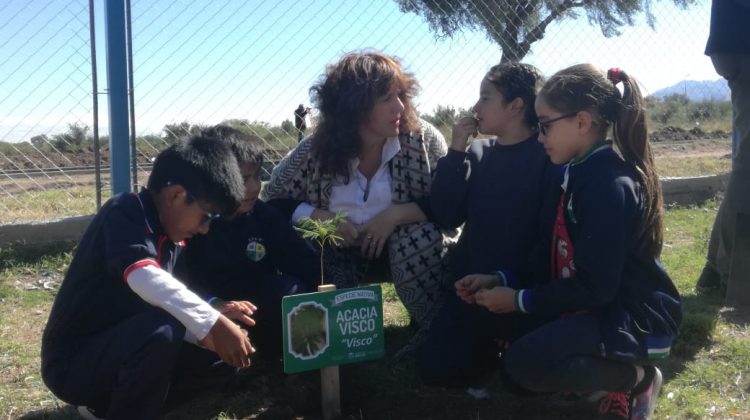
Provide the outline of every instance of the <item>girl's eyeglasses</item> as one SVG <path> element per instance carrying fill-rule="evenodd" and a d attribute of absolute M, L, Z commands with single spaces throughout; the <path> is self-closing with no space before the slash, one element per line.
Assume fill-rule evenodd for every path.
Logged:
<path fill-rule="evenodd" d="M 543 135 L 546 135 L 548 129 L 551 124 L 557 121 L 568 118 L 572 117 L 578 114 L 578 111 L 562 115 L 558 117 L 544 121 L 540 121 L 537 123 L 538 127 L 538 131 Z"/>

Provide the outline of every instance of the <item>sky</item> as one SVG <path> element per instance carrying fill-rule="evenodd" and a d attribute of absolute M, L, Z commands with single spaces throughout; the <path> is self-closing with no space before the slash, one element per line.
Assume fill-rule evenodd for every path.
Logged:
<path fill-rule="evenodd" d="M 394 0 L 353 1 L 295 0 L 264 1 L 258 0 L 132 0 L 134 89 L 137 134 L 159 133 L 164 124 L 185 121 L 210 125 L 232 117 L 278 124 L 290 117 L 299 103 L 310 104 L 309 87 L 317 81 L 328 65 L 352 50 L 375 49 L 400 58 L 404 66 L 415 75 L 423 88 L 416 101 L 419 111 L 430 114 L 438 104 L 467 108 L 476 100 L 480 81 L 488 68 L 500 61 L 501 49 L 481 32 L 466 31 L 445 39 L 437 39 L 420 16 L 402 13 Z M 0 141 L 12 142 L 27 140 L 35 134 L 53 134 L 65 131 L 68 123 L 92 124 L 92 87 L 87 0 L 0 0 Z M 623 27 L 621 36 L 607 39 L 583 17 L 554 22 L 524 61 L 536 65 L 547 75 L 574 63 L 591 62 L 603 68 L 620 67 L 639 78 L 646 94 L 683 80 L 714 80 L 718 77 L 703 51 L 709 27 L 710 1 L 704 0 L 687 10 L 679 10 L 670 0 L 654 0 L 655 30 L 650 29 L 641 16 L 634 27 Z M 106 67 L 104 0 L 95 0 L 97 50 L 100 109 L 100 132 L 107 132 Z"/>

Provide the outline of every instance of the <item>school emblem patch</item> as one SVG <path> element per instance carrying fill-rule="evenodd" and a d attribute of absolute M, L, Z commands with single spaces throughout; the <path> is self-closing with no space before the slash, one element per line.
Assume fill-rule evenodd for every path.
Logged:
<path fill-rule="evenodd" d="M 266 254 L 266 250 L 264 245 L 256 238 L 250 238 L 246 248 L 246 255 L 251 261 L 258 262 L 264 258 Z"/>

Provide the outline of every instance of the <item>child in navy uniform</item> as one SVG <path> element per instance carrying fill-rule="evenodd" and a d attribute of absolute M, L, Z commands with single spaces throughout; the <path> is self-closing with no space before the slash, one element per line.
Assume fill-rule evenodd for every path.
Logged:
<path fill-rule="evenodd" d="M 82 238 L 54 303 L 42 339 L 41 365 L 43 381 L 56 396 L 71 404 L 89 407 L 81 413 L 115 419 L 151 419 L 160 417 L 168 392 L 196 379 L 187 373 L 199 374 L 202 381 L 214 377 L 228 377 L 238 368 L 250 366 L 249 354 L 255 352 L 246 334 L 233 320 L 252 325 L 252 308 L 248 302 L 233 302 L 223 316 L 171 275 L 185 239 L 208 231 L 210 222 L 219 215 L 234 212 L 243 196 L 242 184 L 236 159 L 227 143 L 199 136 L 171 146 L 158 155 L 146 188 L 139 192 L 114 195 L 99 211 Z"/>
<path fill-rule="evenodd" d="M 240 206 L 232 217 L 215 221 L 208 234 L 192 238 L 188 241 L 185 260 L 187 271 L 184 277 L 187 284 L 215 305 L 218 300 L 246 300 L 252 302 L 257 309 L 253 317 L 257 324 L 250 330 L 250 337 L 260 356 L 279 357 L 282 343 L 281 330 L 281 300 L 283 296 L 314 291 L 316 283 L 320 281 L 320 266 L 316 254 L 291 226 L 290 222 L 273 207 L 258 199 L 261 184 L 260 179 L 263 156 L 259 147 L 261 140 L 256 137 L 225 126 L 217 126 L 207 131 L 222 133 L 213 137 L 220 138 L 229 143 L 238 161 L 245 188 L 244 198 Z"/>
<path fill-rule="evenodd" d="M 607 77 L 592 65 L 582 64 L 559 71 L 547 81 L 536 100 L 541 142 L 553 162 L 566 165 L 550 248 L 543 259 L 550 265 L 549 280 L 522 284 L 510 276 L 470 275 L 458 281 L 456 286 L 462 298 L 496 313 L 525 316 L 552 315 L 555 319 L 514 341 L 505 354 L 503 364 L 510 382 L 532 392 L 577 392 L 608 391 L 600 402 L 600 414 L 603 418 L 646 419 L 652 415 L 662 380 L 661 373 L 652 363 L 667 356 L 681 320 L 680 297 L 673 283 L 658 261 L 662 246 L 663 230 L 663 205 L 660 186 L 648 140 L 642 98 L 635 80 L 623 71 L 612 68 Z M 615 150 L 611 142 L 605 140 L 611 126 L 613 130 Z M 622 83 L 623 93 L 616 86 Z"/>
<path fill-rule="evenodd" d="M 545 219 L 551 228 L 553 202 L 550 198 L 558 188 L 559 167 L 551 163 L 542 146 L 537 140 L 537 119 L 534 107 L 537 92 L 545 80 L 535 67 L 520 63 L 504 63 L 492 67 L 481 82 L 479 99 L 473 108 L 476 117 L 463 117 L 454 125 L 451 145 L 447 155 L 439 159 L 430 195 L 433 218 L 444 227 L 454 228 L 464 224 L 458 243 L 449 253 L 449 285 L 470 273 L 494 273 L 498 267 L 507 267 L 516 271 L 526 263 L 538 245 Z M 514 322 L 506 322 L 505 318 L 462 302 L 452 289 L 431 328 L 429 337 L 421 347 L 417 363 L 421 377 L 428 383 L 447 386 L 466 386 L 480 389 L 497 352 L 497 346 L 491 337 L 483 337 L 486 323 L 500 323 L 513 328 Z M 495 135 L 493 139 L 477 139 L 467 147 L 469 137 L 478 133 Z"/>

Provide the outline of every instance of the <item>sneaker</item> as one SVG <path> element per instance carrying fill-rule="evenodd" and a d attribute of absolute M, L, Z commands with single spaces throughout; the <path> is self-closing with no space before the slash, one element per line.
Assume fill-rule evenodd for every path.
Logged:
<path fill-rule="evenodd" d="M 79 415 L 83 418 L 87 420 L 104 420 L 104 418 L 103 417 L 99 417 L 95 414 L 94 410 L 89 408 L 90 407 L 82 406 L 77 406 L 77 411 Z"/>
<path fill-rule="evenodd" d="M 607 420 L 618 420 L 629 419 L 630 410 L 629 412 L 630 404 L 629 393 L 625 392 L 610 392 L 603 398 L 602 398 L 599 404 L 598 415 L 599 413 L 598 419 Z"/>
<path fill-rule="evenodd" d="M 643 390 L 639 390 L 640 386 L 636 387 L 632 392 L 631 401 L 631 419 L 638 420 L 646 420 L 652 418 L 660 390 L 662 386 L 663 380 L 662 374 L 658 368 L 651 366 L 644 366 L 648 375 L 645 379 L 651 376 L 651 380 Z"/>

